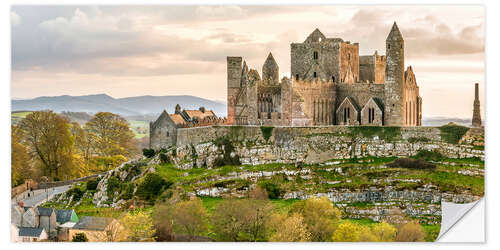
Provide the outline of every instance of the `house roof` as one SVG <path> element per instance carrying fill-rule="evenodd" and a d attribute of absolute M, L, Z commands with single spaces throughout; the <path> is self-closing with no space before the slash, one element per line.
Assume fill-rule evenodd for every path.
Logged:
<path fill-rule="evenodd" d="M 38 213 L 41 216 L 51 216 L 52 213 L 54 209 L 52 208 L 37 207 Z"/>
<path fill-rule="evenodd" d="M 180 114 L 170 114 L 170 117 L 174 123 L 178 125 L 181 124 L 186 123 L 186 122 Z"/>
<path fill-rule="evenodd" d="M 75 210 L 55 210 L 56 216 L 56 221 L 60 224 L 67 223 L 65 222 L 71 221 L 72 215 L 74 211 Z"/>
<path fill-rule="evenodd" d="M 43 228 L 39 228 L 23 227 L 19 227 L 19 236 L 28 237 L 40 237 L 42 233 L 44 230 Z"/>
<path fill-rule="evenodd" d="M 62 228 L 72 228 L 78 223 L 74 222 L 67 222 L 61 225 L 59 226 Z"/>
<path fill-rule="evenodd" d="M 83 216 L 73 227 L 73 229 L 92 230 L 97 230 L 102 231 L 115 219 L 108 217 L 99 217 L 87 216 Z"/>
<path fill-rule="evenodd" d="M 199 110 L 184 110 L 184 111 L 189 117 L 190 118 L 197 117 L 199 121 L 200 120 L 205 119 L 203 118 L 208 117 L 215 116 L 215 115 L 212 110 L 207 110 L 204 112 L 203 112 Z"/>

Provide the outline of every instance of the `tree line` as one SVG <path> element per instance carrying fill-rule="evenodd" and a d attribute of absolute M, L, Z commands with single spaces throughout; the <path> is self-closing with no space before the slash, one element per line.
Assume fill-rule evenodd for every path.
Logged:
<path fill-rule="evenodd" d="M 120 237 L 113 237 L 117 241 L 199 241 L 250 242 L 261 241 L 288 242 L 334 242 L 391 242 L 395 241 L 408 242 L 424 241 L 425 233 L 417 221 L 410 221 L 404 224 L 394 226 L 386 222 L 364 225 L 341 219 L 341 211 L 326 197 L 312 197 L 306 200 L 296 202 L 286 211 L 277 210 L 268 198 L 266 191 L 257 187 L 251 190 L 248 198 L 231 198 L 222 200 L 211 212 L 207 211 L 199 197 L 187 197 L 181 192 L 174 192 L 170 198 L 155 205 L 153 210 L 137 210 L 128 212 L 119 220 L 122 227 L 119 231 Z"/>
<path fill-rule="evenodd" d="M 29 114 L 16 125 L 11 125 L 11 170 L 12 186 L 20 185 L 27 179 L 34 179 L 39 181 L 43 175 L 49 180 L 55 181 L 75 178 L 112 169 L 139 152 L 133 140 L 134 135 L 126 119 L 116 114 L 105 112 L 100 112 L 96 114 L 82 126 L 78 123 L 69 121 L 66 117 L 50 111 L 36 111 Z"/>

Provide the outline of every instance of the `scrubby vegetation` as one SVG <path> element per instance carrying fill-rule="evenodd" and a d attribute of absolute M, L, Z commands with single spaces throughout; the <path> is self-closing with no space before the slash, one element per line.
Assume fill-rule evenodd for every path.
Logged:
<path fill-rule="evenodd" d="M 263 136 L 266 141 L 267 142 L 272 135 L 272 130 L 273 132 L 274 127 L 262 126 L 260 128 Z"/>
<path fill-rule="evenodd" d="M 425 169 L 434 170 L 436 167 L 436 165 L 425 161 L 425 160 L 420 159 L 404 158 L 399 158 L 394 161 L 394 162 L 387 164 L 388 167 L 394 168 L 398 168 L 419 169 Z"/>
<path fill-rule="evenodd" d="M 365 126 L 356 126 L 350 128 L 354 138 L 360 136 L 368 138 L 372 138 L 376 136 L 386 141 L 391 141 L 396 140 L 401 138 L 401 128 L 399 127 Z"/>
<path fill-rule="evenodd" d="M 460 140 L 470 128 L 467 127 L 454 124 L 448 124 L 440 127 L 439 128 L 441 132 L 441 136 L 444 141 L 448 143 L 454 144 L 458 144 Z"/>
<path fill-rule="evenodd" d="M 160 195 L 164 190 L 172 185 L 172 182 L 167 181 L 157 174 L 155 173 L 148 173 L 144 178 L 140 184 L 138 185 L 137 190 L 135 194 L 136 195 L 140 198 L 147 201 L 154 201 L 154 199 Z"/>

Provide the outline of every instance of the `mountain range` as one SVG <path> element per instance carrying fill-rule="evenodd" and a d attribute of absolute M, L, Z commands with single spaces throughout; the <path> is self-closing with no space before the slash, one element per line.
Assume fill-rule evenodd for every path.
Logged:
<path fill-rule="evenodd" d="M 121 98 L 114 98 L 105 94 L 98 94 L 96 95 L 70 96 L 69 95 L 57 96 L 49 96 L 39 97 L 32 99 L 16 99 L 12 100 L 12 111 L 24 111 L 51 110 L 58 113 L 63 111 L 95 113 L 105 111 L 119 114 L 125 116 L 133 116 L 149 114 L 158 114 L 165 110 L 170 113 L 174 112 L 176 104 L 180 104 L 183 109 L 197 109 L 202 106 L 209 110 L 213 110 L 218 116 L 226 116 L 226 104 L 219 101 L 215 101 L 193 96 L 186 95 L 176 96 L 141 96 Z"/>

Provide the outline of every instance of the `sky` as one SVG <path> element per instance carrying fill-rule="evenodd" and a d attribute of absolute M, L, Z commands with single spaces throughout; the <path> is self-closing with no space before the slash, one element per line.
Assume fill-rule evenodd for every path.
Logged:
<path fill-rule="evenodd" d="M 358 42 L 360 55 L 372 55 L 376 49 L 381 54 L 385 54 L 385 40 L 395 20 L 405 40 L 405 67 L 412 65 L 423 100 L 423 116 L 472 118 L 474 82 L 480 83 L 481 112 L 484 119 L 485 54 L 484 7 L 471 5 L 451 6 L 421 6 L 417 5 L 393 6 L 383 5 L 361 6 L 227 6 L 13 6 L 10 13 L 12 45 L 12 74 L 11 97 L 17 99 L 44 96 L 100 94 L 104 93 L 116 98 L 145 95 L 191 95 L 225 102 L 227 78 L 226 71 L 226 56 L 242 56 L 250 68 L 261 70 L 268 53 L 272 52 L 280 68 L 280 76 L 290 76 L 290 42 L 302 42 L 317 27 L 328 37 L 339 37 L 347 41 Z"/>

